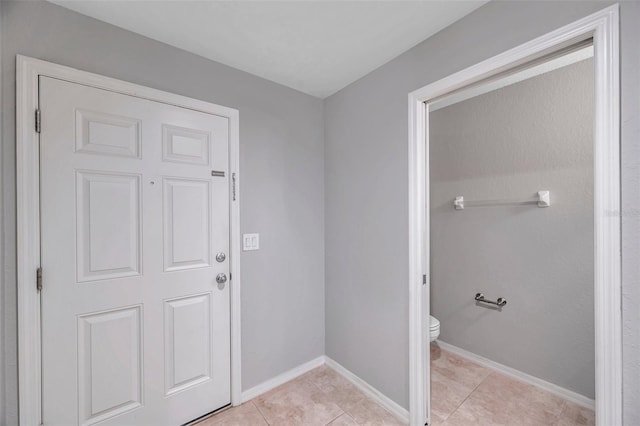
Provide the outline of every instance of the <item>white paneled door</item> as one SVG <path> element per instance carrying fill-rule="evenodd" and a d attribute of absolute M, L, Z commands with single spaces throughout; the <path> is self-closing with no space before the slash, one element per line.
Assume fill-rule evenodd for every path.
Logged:
<path fill-rule="evenodd" d="M 43 421 L 45 425 L 180 425 L 230 403 L 230 324 L 229 281 L 229 251 L 228 118 L 213 115 L 47 77 L 39 77 L 42 129 L 40 137 L 41 187 L 41 258 L 44 280 L 42 292 L 42 333 Z"/>

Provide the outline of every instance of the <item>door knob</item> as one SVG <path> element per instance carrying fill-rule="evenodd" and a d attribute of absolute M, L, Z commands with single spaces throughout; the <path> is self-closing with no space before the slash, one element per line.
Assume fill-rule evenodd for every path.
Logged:
<path fill-rule="evenodd" d="M 224 262 L 226 258 L 226 256 L 224 252 L 218 252 L 216 256 L 216 261 L 219 262 Z"/>
<path fill-rule="evenodd" d="M 218 284 L 222 284 L 226 283 L 227 279 L 227 278 L 226 274 L 222 273 L 221 273 L 216 276 L 216 281 Z"/>

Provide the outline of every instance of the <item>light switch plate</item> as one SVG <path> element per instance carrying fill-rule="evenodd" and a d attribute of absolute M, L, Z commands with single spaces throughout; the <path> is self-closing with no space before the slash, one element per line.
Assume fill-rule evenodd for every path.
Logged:
<path fill-rule="evenodd" d="M 250 234 L 243 234 L 243 251 L 251 251 L 258 250 L 259 248 L 259 234 L 257 233 L 254 233 Z"/>

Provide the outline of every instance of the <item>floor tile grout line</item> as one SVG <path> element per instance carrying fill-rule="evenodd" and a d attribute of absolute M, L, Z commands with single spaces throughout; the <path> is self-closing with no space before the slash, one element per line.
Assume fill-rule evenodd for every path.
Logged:
<path fill-rule="evenodd" d="M 469 398 L 492 373 L 490 370 L 489 373 L 474 387 L 459 405 L 444 419 L 445 423 L 453 414 L 455 414 L 457 411 Z"/>
<path fill-rule="evenodd" d="M 564 408 L 569 404 L 575 404 L 574 402 L 560 395 L 555 394 L 545 389 L 540 388 L 536 385 L 512 376 L 502 371 L 499 371 L 492 368 L 483 366 L 471 360 L 467 360 L 472 364 L 488 370 L 487 373 L 478 384 L 452 412 L 443 419 L 446 422 L 452 415 L 456 413 L 465 402 L 475 393 L 482 383 L 484 383 L 490 376 L 501 377 L 511 380 L 529 388 L 535 390 L 544 394 L 560 400 L 561 404 L 560 408 L 557 413 L 547 411 L 548 414 L 552 415 L 554 419 L 552 424 L 555 425 L 563 419 Z M 580 406 L 591 412 L 595 411 L 588 408 Z M 452 353 L 441 349 L 442 352 Z"/>
<path fill-rule="evenodd" d="M 350 418 L 353 422 L 359 425 L 361 424 L 357 422 L 349 413 L 345 412 L 345 415 Z"/>
<path fill-rule="evenodd" d="M 494 372 L 487 368 L 483 367 L 487 372 L 487 373 L 478 383 L 466 396 L 460 404 L 450 413 L 442 420 L 445 422 L 464 404 L 467 400 L 478 388 L 489 376 L 494 373 Z M 441 349 L 441 351 L 451 354 L 450 352 Z M 471 362 L 471 364 L 479 366 L 479 365 L 473 362 Z"/>
<path fill-rule="evenodd" d="M 248 401 L 254 406 L 254 407 L 262 417 L 266 424 L 270 426 L 272 425 L 262 412 L 258 406 L 253 400 Z"/>
<path fill-rule="evenodd" d="M 358 422 L 354 419 L 354 417 L 349 414 L 350 413 L 344 412 L 344 416 L 345 415 L 355 423 L 355 424 L 360 425 L 362 424 Z"/>
<path fill-rule="evenodd" d="M 314 380 L 306 376 L 310 373 L 308 372 L 301 375 L 283 384 L 280 386 L 284 386 L 292 382 L 293 380 L 300 379 L 318 389 L 321 393 L 326 394 L 326 393 Z M 272 425 L 254 401 L 257 397 L 247 402 L 251 402 L 267 424 L 267 425 L 272 426 Z M 334 404 L 340 410 L 340 414 L 330 420 L 325 426 L 328 425 L 339 417 L 344 414 L 348 415 L 338 404 Z"/>
<path fill-rule="evenodd" d="M 359 423 L 355 421 L 351 415 L 338 403 L 336 402 L 331 402 L 339 408 L 342 413 L 334 418 L 328 423 L 326 424 L 328 425 L 339 417 L 343 414 L 344 414 L 351 418 L 355 423 L 359 424 Z M 312 384 L 317 388 L 319 389 L 319 391 L 325 395 L 329 394 L 317 384 L 316 381 L 309 378 L 305 378 L 306 381 Z M 308 374 L 310 373 L 304 373 L 306 374 L 304 375 Z M 363 394 L 365 398 L 367 397 Z M 322 367 L 318 367 L 316 368 L 320 368 Z"/>
<path fill-rule="evenodd" d="M 331 423 L 341 416 L 345 414 L 346 414 L 341 408 L 341 413 L 335 417 L 333 418 L 327 423 L 324 425 L 327 426 L 331 424 Z"/>

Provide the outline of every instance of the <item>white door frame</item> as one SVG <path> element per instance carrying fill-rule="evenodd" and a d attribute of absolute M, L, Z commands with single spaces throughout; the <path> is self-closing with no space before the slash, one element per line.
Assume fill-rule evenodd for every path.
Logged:
<path fill-rule="evenodd" d="M 429 103 L 434 99 L 582 40 L 593 37 L 595 70 L 594 194 L 594 228 L 595 234 L 594 273 L 595 295 L 596 423 L 600 426 L 622 424 L 622 353 L 621 308 L 620 130 L 619 43 L 619 8 L 616 4 L 559 29 L 415 91 L 409 94 L 409 285 L 410 307 L 409 315 L 410 361 L 410 426 L 423 426 L 430 417 L 427 406 L 427 401 L 430 373 L 429 368 L 428 329 L 425 319 L 429 317 L 429 285 L 423 285 L 423 275 L 430 278 L 429 251 L 429 145 L 428 119 Z"/>
<path fill-rule="evenodd" d="M 17 55 L 16 123 L 17 177 L 17 270 L 18 292 L 18 351 L 19 419 L 21 426 L 41 425 L 41 334 L 40 323 L 41 301 L 36 286 L 36 270 L 40 266 L 39 149 L 39 135 L 35 130 L 35 112 L 38 107 L 38 76 L 45 76 L 198 111 L 228 118 L 230 134 L 229 144 L 230 228 L 231 362 L 231 405 L 241 405 L 241 389 L 240 258 L 239 155 L 239 114 L 238 110 L 146 87 L 40 60 Z M 46 270 L 43 277 L 46 285 Z"/>

